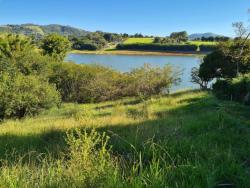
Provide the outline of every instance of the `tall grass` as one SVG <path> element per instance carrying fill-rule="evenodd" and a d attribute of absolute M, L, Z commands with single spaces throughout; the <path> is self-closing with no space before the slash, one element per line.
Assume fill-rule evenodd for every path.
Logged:
<path fill-rule="evenodd" d="M 151 98 L 147 100 L 127 99 L 111 102 L 81 105 L 66 104 L 59 109 L 52 109 L 38 117 L 19 120 L 6 121 L 1 124 L 0 137 L 0 157 L 1 161 L 0 174 L 0 187 L 106 187 L 191 187 L 249 187 L 250 183 L 249 175 L 250 133 L 249 108 L 235 103 L 219 101 L 207 92 L 192 92 L 188 91 L 167 96 Z"/>

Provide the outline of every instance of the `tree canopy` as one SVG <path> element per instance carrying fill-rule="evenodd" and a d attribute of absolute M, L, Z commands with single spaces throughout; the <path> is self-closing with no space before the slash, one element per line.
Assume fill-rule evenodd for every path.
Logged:
<path fill-rule="evenodd" d="M 66 56 L 67 52 L 71 49 L 71 44 L 69 40 L 67 38 L 57 34 L 51 34 L 47 36 L 41 41 L 41 46 L 44 55 L 47 55 L 53 58 L 58 61 L 63 61 L 63 60 Z"/>

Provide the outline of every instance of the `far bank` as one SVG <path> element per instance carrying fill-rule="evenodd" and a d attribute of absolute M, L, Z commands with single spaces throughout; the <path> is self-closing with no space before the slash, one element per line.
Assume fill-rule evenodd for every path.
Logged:
<path fill-rule="evenodd" d="M 104 55 L 102 54 L 111 55 L 148 55 L 165 56 L 204 56 L 208 53 L 194 52 L 174 52 L 158 51 L 154 51 L 136 50 L 100 50 L 96 51 L 80 50 L 73 50 L 69 53 L 74 54 L 87 54 Z"/>

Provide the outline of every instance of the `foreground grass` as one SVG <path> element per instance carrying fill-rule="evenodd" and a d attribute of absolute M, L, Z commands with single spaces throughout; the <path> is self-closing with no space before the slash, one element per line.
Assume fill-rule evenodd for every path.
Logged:
<path fill-rule="evenodd" d="M 1 161 L 0 174 L 0 187 L 182 187 L 250 187 L 250 180 L 249 176 L 250 164 L 250 108 L 235 103 L 219 101 L 207 92 L 187 91 L 164 97 L 157 97 L 144 101 L 136 99 L 124 99 L 119 101 L 96 104 L 77 105 L 73 104 L 65 104 L 59 109 L 53 109 L 43 113 L 40 117 L 8 121 L 1 123 L 0 136 L 0 157 Z"/>

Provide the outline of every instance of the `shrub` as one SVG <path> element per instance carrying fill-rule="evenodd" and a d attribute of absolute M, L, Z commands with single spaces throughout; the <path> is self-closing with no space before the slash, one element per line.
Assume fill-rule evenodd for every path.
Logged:
<path fill-rule="evenodd" d="M 27 115 L 32 115 L 36 114 L 42 110 L 47 109 L 60 103 L 60 99 L 59 94 L 54 87 L 48 84 L 48 82 L 42 80 L 35 76 L 25 76 L 19 73 L 11 73 L 5 72 L 0 75 L 0 119 L 15 117 L 16 118 L 21 118 Z"/>
<path fill-rule="evenodd" d="M 127 87 L 127 95 L 130 96 L 143 96 L 147 97 L 153 95 L 161 94 L 169 90 L 172 85 L 176 84 L 180 81 L 179 78 L 178 72 L 174 70 L 171 66 L 167 65 L 166 66 L 162 68 L 156 67 L 151 67 L 150 65 L 146 64 L 143 67 L 132 70 L 129 74 L 129 79 Z"/>
<path fill-rule="evenodd" d="M 216 96 L 219 98 L 227 100 L 232 100 L 242 102 L 249 104 L 250 100 L 250 74 L 246 74 L 248 75 L 243 75 L 238 77 L 231 80 L 227 79 L 228 80 L 218 80 L 213 86 L 213 90 Z"/>

